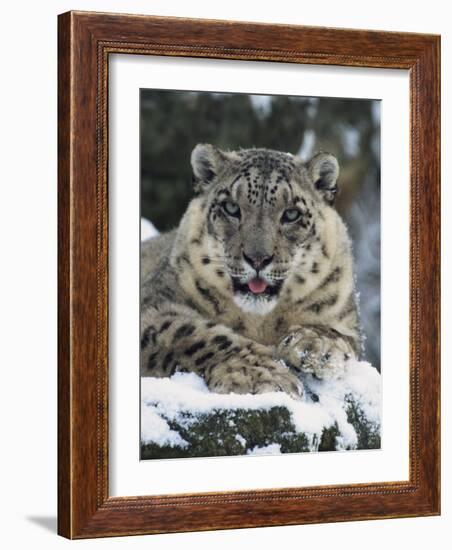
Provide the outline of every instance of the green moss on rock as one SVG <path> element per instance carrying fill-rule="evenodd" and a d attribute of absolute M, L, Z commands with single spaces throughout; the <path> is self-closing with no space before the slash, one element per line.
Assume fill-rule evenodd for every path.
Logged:
<path fill-rule="evenodd" d="M 346 397 L 346 405 L 347 419 L 350 424 L 352 424 L 357 434 L 358 442 L 357 449 L 377 449 L 381 448 L 380 425 L 370 421 L 366 417 L 363 410 L 353 398 L 354 397 L 350 395 Z"/>

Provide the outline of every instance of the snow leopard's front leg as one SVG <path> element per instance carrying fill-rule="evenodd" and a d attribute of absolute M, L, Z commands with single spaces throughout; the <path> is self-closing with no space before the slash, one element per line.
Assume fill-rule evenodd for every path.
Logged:
<path fill-rule="evenodd" d="M 335 378 L 341 376 L 348 361 L 357 358 L 359 346 L 358 340 L 344 335 L 329 327 L 318 325 L 291 327 L 288 334 L 280 343 L 277 348 L 278 354 L 291 368 L 302 373 L 312 374 L 321 379 Z"/>
<path fill-rule="evenodd" d="M 227 327 L 206 320 L 194 313 L 190 315 L 187 310 L 170 309 L 166 311 L 148 310 L 143 317 L 141 340 L 141 376 L 162 377 L 171 376 L 176 370 L 194 372 L 203 377 L 211 390 L 218 393 L 262 393 L 270 391 L 283 391 L 297 398 L 302 394 L 302 384 L 290 369 L 275 359 L 273 349 L 262 345 L 235 333 Z"/>

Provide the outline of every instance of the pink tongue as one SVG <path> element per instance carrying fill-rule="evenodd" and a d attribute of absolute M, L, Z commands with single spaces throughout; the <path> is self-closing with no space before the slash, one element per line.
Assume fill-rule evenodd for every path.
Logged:
<path fill-rule="evenodd" d="M 265 291 L 268 285 L 265 281 L 259 278 L 253 278 L 248 282 L 248 286 L 251 292 L 255 294 L 259 294 Z"/>

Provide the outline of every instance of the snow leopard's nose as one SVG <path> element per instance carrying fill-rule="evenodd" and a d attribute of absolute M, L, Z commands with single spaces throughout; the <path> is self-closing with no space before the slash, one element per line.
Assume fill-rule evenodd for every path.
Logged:
<path fill-rule="evenodd" d="M 244 260 L 252 267 L 257 271 L 261 271 L 271 263 L 275 255 L 258 255 L 256 254 L 252 256 L 248 256 L 245 252 L 242 252 Z"/>

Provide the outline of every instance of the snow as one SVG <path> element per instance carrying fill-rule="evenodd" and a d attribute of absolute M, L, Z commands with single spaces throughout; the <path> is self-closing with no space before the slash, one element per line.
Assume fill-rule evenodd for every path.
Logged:
<path fill-rule="evenodd" d="M 347 126 L 343 128 L 343 143 L 344 151 L 347 156 L 352 158 L 357 156 L 360 151 L 360 137 L 361 135 L 359 129 L 352 126 Z"/>
<path fill-rule="evenodd" d="M 257 112 L 257 113 L 263 115 L 261 116 L 265 116 L 270 112 L 272 108 L 272 104 L 273 96 L 263 95 L 248 95 L 253 107 Z"/>
<path fill-rule="evenodd" d="M 141 217 L 141 240 L 142 242 L 159 235 L 158 231 L 150 221 L 145 218 Z"/>
<path fill-rule="evenodd" d="M 314 150 L 315 142 L 316 138 L 315 133 L 312 129 L 307 129 L 304 133 L 302 144 L 298 152 L 298 156 L 300 157 L 303 162 L 306 162 L 312 158 Z"/>
<path fill-rule="evenodd" d="M 268 445 L 263 447 L 259 447 L 257 446 L 252 449 L 247 451 L 246 455 L 270 455 L 281 454 L 281 445 L 279 444 L 270 444 Z"/>
<path fill-rule="evenodd" d="M 168 445 L 172 447 L 177 446 L 183 448 L 187 446 L 187 442 L 175 431 L 171 429 L 168 424 L 159 414 L 158 408 L 147 407 L 142 405 L 141 412 L 141 435 L 142 441 L 150 442 L 152 441 L 161 446 Z"/>
<path fill-rule="evenodd" d="M 142 377 L 141 382 L 141 405 L 142 409 L 141 430 L 142 443 L 155 443 L 160 446 L 166 445 L 183 447 L 187 444 L 178 433 L 170 428 L 168 422 L 175 423 L 188 429 L 199 415 L 225 410 L 268 410 L 274 407 L 282 406 L 288 410 L 293 424 L 297 432 L 306 434 L 310 451 L 316 451 L 324 429 L 337 424 L 340 435 L 337 440 L 338 449 L 356 448 L 358 439 L 355 429 L 347 420 L 347 397 L 353 396 L 353 399 L 369 421 L 379 424 L 381 399 L 380 374 L 367 362 L 349 361 L 341 377 L 329 380 L 319 380 L 309 375 L 302 377 L 306 392 L 302 399 L 297 400 L 282 392 L 270 392 L 262 394 L 218 394 L 210 392 L 202 378 L 193 373 L 176 373 L 170 378 L 160 378 Z M 251 454 L 273 454 L 280 451 L 275 444 L 263 448 L 253 449 Z M 239 435 L 235 437 L 244 447 L 247 441 Z"/>

